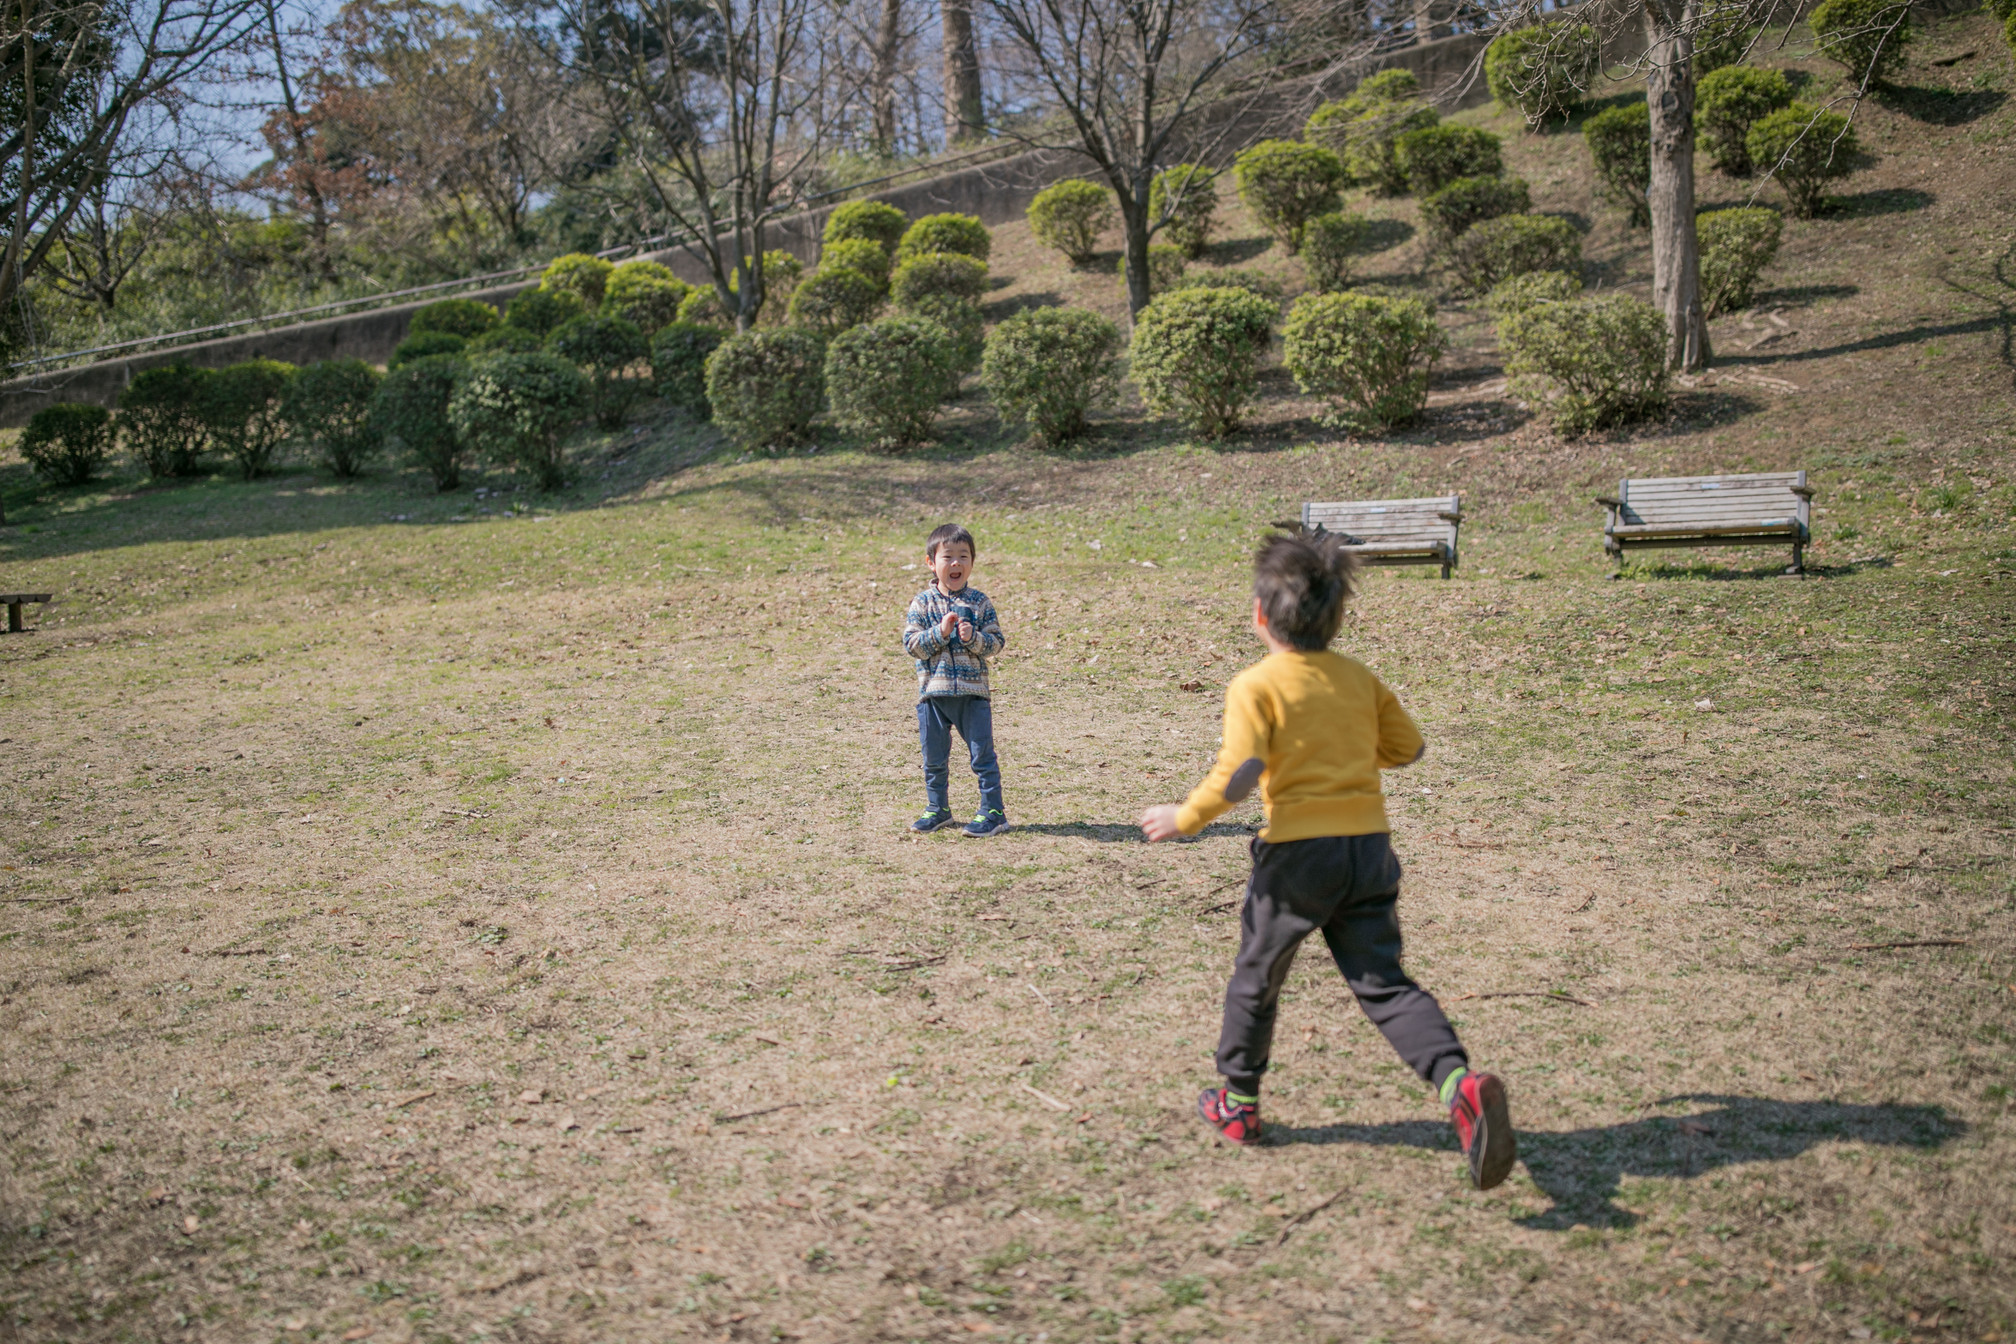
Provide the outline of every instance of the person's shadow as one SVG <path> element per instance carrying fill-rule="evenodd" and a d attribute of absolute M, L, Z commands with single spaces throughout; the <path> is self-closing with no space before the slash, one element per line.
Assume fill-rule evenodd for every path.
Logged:
<path fill-rule="evenodd" d="M 1552 1208 L 1517 1220 L 1528 1227 L 1562 1231 L 1575 1226 L 1630 1227 L 1639 1217 L 1615 1203 L 1623 1176 L 1685 1178 L 1737 1163 L 1785 1160 L 1827 1140 L 1934 1149 L 1965 1133 L 1966 1125 L 1937 1106 L 1789 1101 L 1711 1093 L 1662 1098 L 1654 1106 L 1713 1103 L 1718 1109 L 1678 1117 L 1654 1116 L 1614 1125 L 1561 1132 L 1519 1130 L 1520 1159 L 1536 1185 L 1553 1201 Z M 1401 1145 L 1454 1151 L 1457 1143 L 1447 1122 L 1422 1120 L 1372 1125 L 1341 1124 L 1301 1129 L 1274 1127 L 1271 1143 Z"/>

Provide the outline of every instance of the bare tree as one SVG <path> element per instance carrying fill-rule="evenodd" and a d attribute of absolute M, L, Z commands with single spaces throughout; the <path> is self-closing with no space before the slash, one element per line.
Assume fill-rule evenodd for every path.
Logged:
<path fill-rule="evenodd" d="M 59 246 L 41 276 L 58 292 L 91 308 L 101 327 L 116 309 L 119 293 L 126 280 L 168 230 L 173 215 L 164 194 L 115 170 L 103 174 L 87 193 L 87 201 L 72 217 L 61 237 Z M 158 168 L 160 163 L 148 155 L 147 166 Z"/>
<path fill-rule="evenodd" d="M 986 131 L 980 66 L 973 22 L 973 0 L 941 0 L 940 12 L 943 52 L 944 115 L 947 147 L 971 143 L 982 138 Z"/>
<path fill-rule="evenodd" d="M 881 0 L 878 23 L 871 48 L 872 64 L 869 95 L 871 115 L 871 140 L 877 154 L 887 158 L 895 155 L 897 140 L 897 76 L 904 35 L 902 0 Z"/>

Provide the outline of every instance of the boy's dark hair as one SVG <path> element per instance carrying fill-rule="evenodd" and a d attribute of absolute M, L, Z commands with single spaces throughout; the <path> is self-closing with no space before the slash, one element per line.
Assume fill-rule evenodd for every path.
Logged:
<path fill-rule="evenodd" d="M 1254 591 L 1271 632 L 1297 650 L 1315 652 L 1327 648 L 1341 626 L 1345 604 L 1354 592 L 1358 561 L 1340 537 L 1276 535 L 1262 544 L 1254 556 Z"/>
<path fill-rule="evenodd" d="M 941 546 L 958 543 L 965 543 L 971 556 L 977 559 L 977 547 L 971 534 L 965 527 L 956 524 L 948 523 L 939 526 L 929 534 L 926 544 L 927 558 L 935 558 L 936 553 Z"/>

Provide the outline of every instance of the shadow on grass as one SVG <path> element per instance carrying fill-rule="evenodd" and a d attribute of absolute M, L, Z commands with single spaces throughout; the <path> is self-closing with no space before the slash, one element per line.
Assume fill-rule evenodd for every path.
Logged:
<path fill-rule="evenodd" d="M 1796 1101 L 1722 1094 L 1696 1094 L 1662 1099 L 1654 1105 L 1707 1104 L 1717 1108 L 1681 1117 L 1660 1116 L 1563 1132 L 1523 1131 L 1518 1135 L 1522 1162 L 1537 1187 L 1553 1202 L 1549 1209 L 1517 1220 L 1529 1228 L 1559 1231 L 1581 1226 L 1625 1228 L 1637 1224 L 1639 1215 L 1616 1204 L 1624 1177 L 1687 1179 L 1737 1164 L 1789 1160 L 1827 1142 L 1860 1143 L 1923 1150 L 1935 1149 L 1966 1133 L 1967 1126 L 1937 1106 Z M 1410 1147 L 1456 1152 L 1452 1128 L 1443 1120 L 1420 1120 L 1371 1125 L 1340 1124 L 1311 1128 L 1274 1127 L 1272 1144 L 1349 1144 Z"/>
<path fill-rule="evenodd" d="M 1925 324 L 1844 343 L 1775 355 L 1770 354 L 1717 356 L 1716 363 L 1722 366 L 1764 366 L 1812 361 L 1837 355 L 1917 344 L 1944 337 L 2004 330 L 2011 320 L 2007 315 L 1994 315 L 1941 324 Z"/>
<path fill-rule="evenodd" d="M 1851 298 L 1861 293 L 1860 287 L 1852 284 L 1792 286 L 1762 291 L 1753 296 L 1751 308 L 1761 310 L 1780 307 L 1805 306 L 1825 300 Z"/>
<path fill-rule="evenodd" d="M 1368 220 L 1362 233 L 1358 251 L 1365 254 L 1375 254 L 1393 249 L 1406 243 L 1414 237 L 1417 231 L 1414 225 L 1404 220 L 1383 218 Z"/>
<path fill-rule="evenodd" d="M 2008 99 L 2008 94 L 1998 90 L 1958 90 L 1935 86 L 1879 87 L 1875 92 L 1876 99 L 1889 110 L 1930 125 L 1953 126 L 1968 124 L 1999 109 Z"/>
<path fill-rule="evenodd" d="M 1210 244 L 1207 249 L 1205 259 L 1215 265 L 1226 266 L 1236 265 L 1250 261 L 1264 254 L 1274 246 L 1274 240 L 1271 236 L 1261 235 L 1240 239 L 1226 240 Z"/>
<path fill-rule="evenodd" d="M 1069 823 L 1015 823 L 1010 833 L 1028 833 L 1060 838 L 1084 838 L 1103 844 L 1120 843 L 1147 843 L 1138 825 L 1118 823 L 1073 822 Z M 1205 826 L 1196 836 L 1170 842 L 1180 844 L 1203 838 L 1233 836 L 1243 837 L 1255 834 L 1254 828 L 1240 824 L 1224 822 L 1215 822 Z"/>
<path fill-rule="evenodd" d="M 1826 214 L 1834 219 L 1870 218 L 1911 212 L 1927 208 L 1938 200 L 1933 194 L 1916 188 L 1887 188 L 1828 198 Z"/>

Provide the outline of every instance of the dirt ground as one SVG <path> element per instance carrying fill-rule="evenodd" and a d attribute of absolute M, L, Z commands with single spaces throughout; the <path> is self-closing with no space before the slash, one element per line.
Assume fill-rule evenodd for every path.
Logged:
<path fill-rule="evenodd" d="M 1717 323 L 1721 361 L 1661 425 L 1562 444 L 1505 399 L 1482 318 L 1445 302 L 1459 340 L 1424 425 L 1386 440 L 1340 439 L 1277 379 L 1246 435 L 1204 446 L 1122 407 L 1087 446 L 1047 455 L 1015 441 L 970 393 L 932 449 L 890 458 L 845 447 L 752 462 L 668 411 L 580 445 L 581 483 L 549 497 L 479 473 L 483 493 L 435 497 L 410 473 L 40 492 L 8 461 L 0 587 L 57 590 L 36 634 L 0 639 L 0 1339 L 30 1341 L 1223 1340 L 2003 1340 L 2016 1330 L 2016 1036 L 2012 613 L 2016 591 L 2009 58 L 1983 18 L 1928 34 L 1902 92 L 1861 111 L 1876 157 L 1832 217 L 1795 225 L 1756 312 Z M 1447 1124 L 1312 952 L 1292 974 L 1266 1103 L 1273 1143 L 1228 1150 L 1194 1120 L 1236 932 L 1250 808 L 1185 844 L 1148 847 L 1130 824 L 1146 804 L 1180 798 L 1214 752 L 1219 688 L 1256 650 L 1243 625 L 1246 552 L 1302 500 L 1445 490 L 1466 498 L 1462 568 L 1373 573 L 1339 644 L 1398 687 L 1432 744 L 1422 764 L 1389 777 L 1411 970 L 1446 1004 L 1477 1060 L 1509 1079 L 1524 1163 L 1499 1190 L 1469 1191 Z M 1010 640 L 996 695 L 1012 832 L 986 842 L 905 833 L 920 804 L 910 670 L 896 637 L 931 524 L 969 522 Z M 1628 473 L 1802 467 L 1820 488 L 1812 574 L 1791 579 L 1778 552 L 1676 552 L 1610 581 L 1591 496 Z M 1598 274 L 1642 286 L 1643 245 L 1583 189 L 1577 136 L 1514 143 L 1543 207 L 1583 213 Z M 996 313 L 1045 293 L 1120 303 L 1110 263 L 1071 273 L 1010 227 L 998 233 Z M 1394 224 L 1380 279 L 1433 293 L 1404 202 L 1367 204 Z M 1296 271 L 1260 238 L 1233 236 L 1213 262 Z"/>

